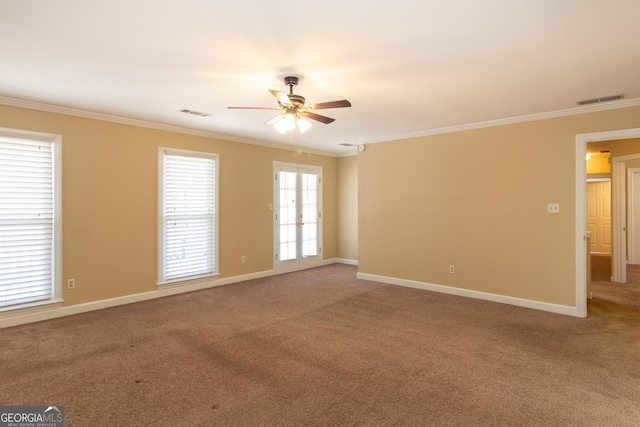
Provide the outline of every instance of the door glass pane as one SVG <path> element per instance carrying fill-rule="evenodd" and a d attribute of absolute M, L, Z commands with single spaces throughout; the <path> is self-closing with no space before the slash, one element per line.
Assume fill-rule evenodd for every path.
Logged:
<path fill-rule="evenodd" d="M 302 228 L 302 257 L 318 256 L 318 238 L 317 234 L 318 224 L 318 174 L 301 173 L 302 187 L 302 221 L 304 224 Z"/>
<path fill-rule="evenodd" d="M 280 261 L 293 260 L 297 258 L 296 248 L 297 238 L 296 212 L 297 172 L 280 171 L 278 175 L 279 183 L 279 208 L 280 216 L 279 220 L 280 226 L 279 233 L 280 251 Z"/>

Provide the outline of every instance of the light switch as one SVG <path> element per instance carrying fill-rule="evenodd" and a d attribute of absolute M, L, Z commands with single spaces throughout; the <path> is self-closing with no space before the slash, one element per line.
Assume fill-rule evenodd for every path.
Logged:
<path fill-rule="evenodd" d="M 548 206 L 548 213 L 559 213 L 559 203 L 549 203 Z"/>

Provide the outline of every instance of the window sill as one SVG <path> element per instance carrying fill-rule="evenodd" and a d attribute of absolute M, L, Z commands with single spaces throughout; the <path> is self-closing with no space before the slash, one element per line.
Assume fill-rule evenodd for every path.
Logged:
<path fill-rule="evenodd" d="M 43 301 L 19 305 L 7 307 L 0 309 L 0 319 L 19 316 L 57 309 L 61 308 L 64 301 L 65 300 L 60 299 L 54 300 Z"/>
<path fill-rule="evenodd" d="M 219 279 L 219 273 L 214 273 L 210 274 L 195 276 L 190 276 L 190 277 L 171 280 L 160 282 L 156 284 L 158 290 L 168 289 L 199 284 Z"/>

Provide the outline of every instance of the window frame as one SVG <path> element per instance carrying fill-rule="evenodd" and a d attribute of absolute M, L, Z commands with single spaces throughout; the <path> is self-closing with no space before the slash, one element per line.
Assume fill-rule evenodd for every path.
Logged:
<path fill-rule="evenodd" d="M 159 147 L 158 152 L 158 270 L 157 274 L 158 280 L 157 284 L 158 288 L 180 285 L 184 282 L 185 285 L 198 280 L 216 278 L 220 275 L 219 270 L 219 179 L 220 162 L 218 153 L 205 152 L 164 147 Z M 213 258 L 214 268 L 214 272 L 197 275 L 185 276 L 167 279 L 165 276 L 165 255 L 166 251 L 165 244 L 165 220 L 164 216 L 165 198 L 165 154 L 168 155 L 197 158 L 203 158 L 215 161 L 214 181 L 214 254 Z"/>
<path fill-rule="evenodd" d="M 52 236 L 51 276 L 52 278 L 50 298 L 3 307 L 0 307 L 0 317 L 11 316 L 15 315 L 16 311 L 30 311 L 62 307 L 63 300 L 62 289 L 62 250 L 63 246 L 62 219 L 62 135 L 45 133 L 9 128 L 0 128 L 0 137 L 21 140 L 33 143 L 51 144 L 52 166 L 53 225 Z"/>

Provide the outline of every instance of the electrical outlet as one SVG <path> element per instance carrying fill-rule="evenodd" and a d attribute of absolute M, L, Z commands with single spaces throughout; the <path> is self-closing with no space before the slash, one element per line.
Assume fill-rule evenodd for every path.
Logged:
<path fill-rule="evenodd" d="M 67 284 L 67 289 L 74 289 L 75 287 L 75 279 L 68 279 Z"/>
<path fill-rule="evenodd" d="M 559 204 L 560 203 L 548 203 L 548 213 L 559 213 L 559 208 L 560 210 Z"/>
<path fill-rule="evenodd" d="M 241 263 L 244 263 L 242 264 L 246 263 L 246 256 L 243 255 L 241 258 Z"/>
<path fill-rule="evenodd" d="M 450 265 L 449 268 L 449 273 L 453 274 L 454 272 L 455 274 L 455 267 L 454 265 Z"/>

